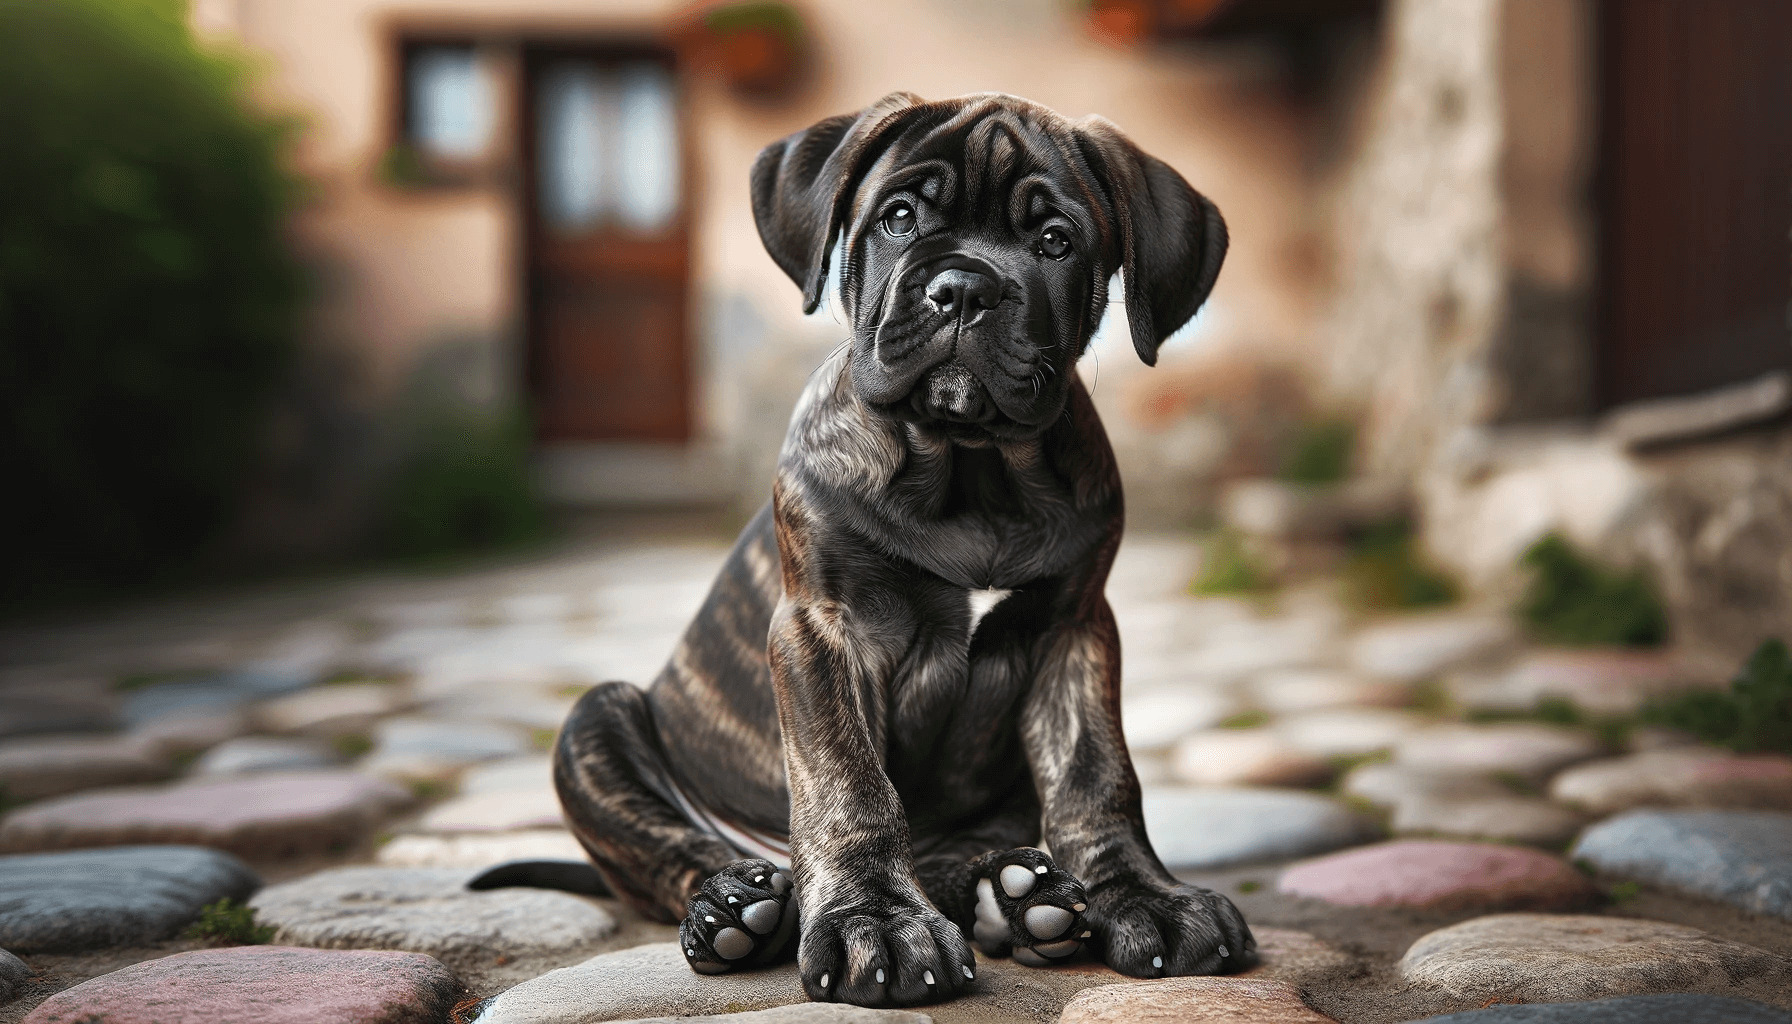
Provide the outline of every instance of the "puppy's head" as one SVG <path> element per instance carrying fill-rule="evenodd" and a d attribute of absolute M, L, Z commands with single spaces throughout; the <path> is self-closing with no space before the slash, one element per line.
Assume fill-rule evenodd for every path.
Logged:
<path fill-rule="evenodd" d="M 1111 275 L 1121 271 L 1134 346 L 1145 363 L 1154 364 L 1160 343 L 1194 314 L 1213 286 L 1227 247 L 1226 229 L 1217 209 L 1165 164 L 1139 151 L 1113 125 L 1096 117 L 1073 123 L 1036 104 L 1005 95 L 984 94 L 933 103 L 899 92 L 856 114 L 836 116 L 765 148 L 751 170 L 753 207 L 760 234 L 772 258 L 804 290 L 805 312 L 819 304 L 835 240 L 842 240 L 841 292 L 851 323 L 851 384 L 860 400 L 881 413 L 933 425 L 964 444 L 1035 436 L 1063 409 L 1071 369 L 1102 317 Z"/>

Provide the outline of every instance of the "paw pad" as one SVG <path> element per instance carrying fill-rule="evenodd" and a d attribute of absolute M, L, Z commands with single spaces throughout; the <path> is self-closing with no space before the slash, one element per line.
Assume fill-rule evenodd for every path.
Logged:
<path fill-rule="evenodd" d="M 692 970 L 705 974 L 723 973 L 738 966 L 768 964 L 790 947 L 798 916 L 791 902 L 792 882 L 764 860 L 742 860 L 705 881 L 687 905 L 687 915 L 680 927 L 680 941 Z"/>
<path fill-rule="evenodd" d="M 976 891 L 972 937 L 986 956 L 1012 955 L 1017 962 L 1030 966 L 1047 966 L 1075 955 L 1091 933 L 1080 926 L 1080 916 L 1087 906 L 1081 884 L 1038 849 L 1023 848 L 989 855 L 972 862 Z"/>

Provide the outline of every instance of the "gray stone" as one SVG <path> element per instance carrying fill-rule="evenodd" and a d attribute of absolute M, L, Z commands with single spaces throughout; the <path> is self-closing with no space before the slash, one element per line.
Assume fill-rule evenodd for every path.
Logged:
<path fill-rule="evenodd" d="M 1792 406 L 1792 375 L 1781 368 L 1751 379 L 1691 395 L 1646 400 L 1626 404 L 1610 412 L 1599 426 L 1603 434 L 1625 445 L 1636 447 L 1702 436 L 1773 418 Z"/>
<path fill-rule="evenodd" d="M 1390 748 L 1420 725 L 1418 717 L 1409 712 L 1377 708 L 1335 708 L 1307 712 L 1284 717 L 1274 725 L 1280 735 L 1293 747 L 1315 757 L 1355 757 Z"/>
<path fill-rule="evenodd" d="M 1323 782 L 1331 777 L 1333 770 L 1329 761 L 1306 753 L 1290 744 L 1277 730 L 1268 728 L 1206 730 L 1184 737 L 1174 749 L 1172 769 L 1177 779 L 1195 785 L 1227 786 L 1231 785 L 1306 786 Z"/>
<path fill-rule="evenodd" d="M 1758 1002 L 1730 997 L 1685 993 L 1617 997 L 1587 1002 L 1499 1005 L 1483 1009 L 1425 1018 L 1412 1024 L 1792 1024 L 1792 1013 Z"/>
<path fill-rule="evenodd" d="M 1216 725 L 1237 710 L 1237 703 L 1230 697 L 1215 689 L 1192 685 L 1159 685 L 1147 688 L 1129 689 L 1123 692 L 1122 709 L 1123 728 L 1129 746 L 1145 750 L 1167 748 L 1186 734 Z"/>
<path fill-rule="evenodd" d="M 410 802 L 412 794 L 391 783 L 350 772 L 320 771 L 273 773 L 231 778 L 191 780 L 167 787 L 119 787 L 48 800 L 15 811 L 0 822 L 0 853 L 147 843 L 179 843 L 209 846 L 260 859 L 321 853 L 362 840 L 393 811 Z"/>
<path fill-rule="evenodd" d="M 131 740 L 176 756 L 192 755 L 247 733 L 250 728 L 249 717 L 240 707 L 203 708 L 178 711 L 151 719 L 132 728 L 129 734 Z"/>
<path fill-rule="evenodd" d="M 134 725 L 179 712 L 241 708 L 256 701 L 302 689 L 316 681 L 317 673 L 295 672 L 280 669 L 258 670 L 245 669 L 227 671 L 152 684 L 130 692 L 124 699 L 122 713 L 125 720 Z"/>
<path fill-rule="evenodd" d="M 1757 913 L 1792 919 L 1792 814 L 1763 811 L 1655 811 L 1637 810 L 1603 821 L 1585 831 L 1571 855 L 1588 860 L 1600 870 L 1724 901 Z"/>
<path fill-rule="evenodd" d="M 1497 999 L 1521 1002 L 1557 1002 L 1666 991 L 1727 992 L 1752 979 L 1785 977 L 1792 964 L 1774 953 L 1718 938 L 1691 928 L 1654 921 L 1602 916 L 1528 913 L 1495 915 L 1474 919 L 1431 932 L 1414 942 L 1398 964 L 1400 978 L 1410 986 L 1467 1000 Z"/>
<path fill-rule="evenodd" d="M 21 951 L 70 951 L 167 939 L 195 919 L 203 906 L 223 898 L 244 899 L 261 886 L 260 878 L 237 858 L 215 850 L 182 846 L 138 846 L 59 853 L 0 857 L 0 946 Z"/>
<path fill-rule="evenodd" d="M 0 781 L 9 800 L 36 800 L 97 787 L 153 781 L 168 777 L 172 770 L 170 760 L 154 747 L 141 744 L 122 736 L 33 736 L 0 741 Z"/>
<path fill-rule="evenodd" d="M 794 962 L 762 970 L 709 976 L 697 976 L 686 963 L 677 943 L 657 943 L 601 955 L 576 965 L 552 971 L 500 993 L 476 1019 L 476 1024 L 586 1024 L 657 1016 L 680 1017 L 769 1008 L 808 1001 Z"/>
<path fill-rule="evenodd" d="M 1582 815 L 1543 799 L 1507 794 L 1469 799 L 1457 797 L 1420 797 L 1404 800 L 1395 805 L 1390 824 L 1395 832 L 1404 835 L 1418 834 L 1539 845 L 1558 849 L 1572 839 L 1586 822 Z"/>
<path fill-rule="evenodd" d="M 557 730 L 565 720 L 575 702 L 570 699 L 549 698 L 526 692 L 497 691 L 473 689 L 452 694 L 429 703 L 423 711 L 431 717 L 446 721 L 503 723 L 527 728 Z"/>
<path fill-rule="evenodd" d="M 454 798 L 432 808 L 425 814 L 420 824 L 424 830 L 434 832 L 507 832 L 527 829 L 560 827 L 563 823 L 561 804 L 555 791 L 551 789 L 492 792 Z"/>
<path fill-rule="evenodd" d="M 402 835 L 381 846 L 375 857 L 380 865 L 400 867 L 481 868 L 516 860 L 584 860 L 587 854 L 570 833 L 562 829 L 533 829 L 525 831 L 483 834 L 439 835 Z"/>
<path fill-rule="evenodd" d="M 332 1021 L 359 1024 L 445 1024 L 462 988 L 456 976 L 437 960 L 422 954 L 366 950 L 333 951 L 259 945 L 196 950 L 134 964 L 54 994 L 25 1019 L 25 1024 L 208 1024 L 315 1024 Z"/>
<path fill-rule="evenodd" d="M 9 682 L 0 685 L 0 739 L 38 734 L 105 732 L 118 727 L 117 701 L 106 682 L 95 679 L 50 680 Z"/>
<path fill-rule="evenodd" d="M 1399 681 L 1418 682 L 1457 665 L 1492 655 L 1515 644 L 1520 638 L 1516 627 L 1507 615 L 1469 612 L 1442 612 L 1419 616 L 1409 616 L 1365 628 L 1352 641 L 1348 654 L 1351 667 L 1364 675 Z"/>
<path fill-rule="evenodd" d="M 401 711 L 408 703 L 403 688 L 391 683 L 364 682 L 323 685 L 262 702 L 253 709 L 254 718 L 262 728 L 274 732 L 302 732 L 323 735 L 340 735 L 370 731 L 377 719 Z"/>
<path fill-rule="evenodd" d="M 446 777 L 469 765 L 529 753 L 532 747 L 525 733 L 517 728 L 489 723 L 445 722 L 422 718 L 407 717 L 384 720 L 375 729 L 375 748 L 357 765 L 361 771 L 390 778 L 425 779 Z"/>
<path fill-rule="evenodd" d="M 1173 790 L 1155 788 L 1144 791 L 1144 818 L 1152 846 L 1170 868 L 1201 869 L 1315 854 L 1378 839 L 1380 831 L 1376 824 L 1335 801 L 1315 794 L 1277 789 L 1230 788 Z"/>
<path fill-rule="evenodd" d="M 1551 782 L 1550 797 L 1597 814 L 1609 814 L 1639 806 L 1674 806 L 1749 809 L 1792 810 L 1792 757 L 1769 754 L 1738 756 L 1700 746 L 1652 751 L 1580 764 L 1563 771 Z"/>
<path fill-rule="evenodd" d="M 1254 1024 L 1336 1024 L 1336 1020 L 1305 1005 L 1297 988 L 1287 982 L 1262 978 L 1216 977 L 1179 977 L 1148 981 L 1136 981 L 1090 988 L 1078 993 L 1064 1006 L 1059 1024 L 1231 1024 L 1245 1021 Z"/>
<path fill-rule="evenodd" d="M 481 764 L 467 769 L 460 779 L 459 792 L 463 795 L 554 789 L 551 758 L 545 755 L 502 759 Z"/>
<path fill-rule="evenodd" d="M 801 1003 L 769 1009 L 711 1015 L 644 1018 L 622 1024 L 932 1024 L 934 1018 L 922 1012 L 888 1009 L 874 1009 L 834 1003 Z"/>
<path fill-rule="evenodd" d="M 1447 681 L 1448 692 L 1456 703 L 1466 708 L 1507 711 L 1529 711 L 1546 699 L 1566 699 L 1588 713 L 1616 715 L 1632 714 L 1649 698 L 1693 686 L 1714 684 L 1719 681 L 1678 651 L 1586 650 L 1545 650 L 1529 653 L 1513 664 L 1496 671 L 1458 674 Z"/>
<path fill-rule="evenodd" d="M 31 969 L 15 955 L 8 951 L 0 949 L 0 1004 L 11 998 L 16 988 L 32 975 Z"/>
<path fill-rule="evenodd" d="M 1359 765 L 1344 776 L 1340 787 L 1343 793 L 1381 807 L 1395 807 L 1403 802 L 1419 799 L 1475 800 L 1510 796 L 1512 790 L 1491 779 L 1481 776 L 1421 770 L 1395 763 L 1381 762 Z"/>
<path fill-rule="evenodd" d="M 277 927 L 276 940 L 284 943 L 327 948 L 404 949 L 435 954 L 477 952 L 489 956 L 559 953 L 601 940 L 616 930 L 616 920 L 597 903 L 568 893 L 521 889 L 470 891 L 464 885 L 475 873 L 465 870 L 374 867 L 352 867 L 329 870 L 263 890 L 251 902 L 262 922 Z"/>
<path fill-rule="evenodd" d="M 1411 688 L 1404 683 L 1363 679 L 1346 672 L 1330 669 L 1307 668 L 1278 670 L 1262 673 L 1249 683 L 1249 692 L 1255 703 L 1270 713 L 1287 714 L 1339 707 L 1401 707 L 1411 698 Z"/>
<path fill-rule="evenodd" d="M 1436 726 L 1411 733 L 1394 746 L 1394 762 L 1417 770 L 1459 774 L 1482 774 L 1509 773 L 1538 783 L 1566 765 L 1595 756 L 1600 749 L 1592 737 L 1583 732 L 1534 723 L 1507 723 L 1479 725 L 1457 724 Z"/>
<path fill-rule="evenodd" d="M 210 750 L 193 765 L 192 774 L 199 776 L 217 776 L 300 769 L 323 768 L 332 766 L 340 760 L 332 749 L 317 742 L 301 739 L 254 736 L 229 740 Z"/>

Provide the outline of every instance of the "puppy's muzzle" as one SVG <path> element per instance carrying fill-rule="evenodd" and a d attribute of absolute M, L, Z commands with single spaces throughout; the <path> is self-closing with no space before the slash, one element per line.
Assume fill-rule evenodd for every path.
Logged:
<path fill-rule="evenodd" d="M 954 360 L 937 366 L 926 375 L 920 386 L 915 389 L 913 400 L 917 412 L 942 420 L 969 423 L 981 422 L 991 414 L 993 406 L 983 386 L 966 367 Z"/>
<path fill-rule="evenodd" d="M 961 325 L 967 325 L 975 321 L 984 310 L 996 308 L 1001 298 L 1001 285 L 994 277 L 970 269 L 952 268 L 941 271 L 928 283 L 925 293 L 928 300 L 940 313 L 955 317 Z"/>

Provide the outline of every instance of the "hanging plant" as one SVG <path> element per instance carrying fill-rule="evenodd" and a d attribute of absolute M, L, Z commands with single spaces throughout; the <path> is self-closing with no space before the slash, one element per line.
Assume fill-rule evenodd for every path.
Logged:
<path fill-rule="evenodd" d="M 692 43 L 699 60 L 739 93 L 769 97 L 788 91 L 801 77 L 809 55 L 810 41 L 805 19 L 795 7 L 780 0 L 745 0 L 702 7 L 693 20 Z"/>

